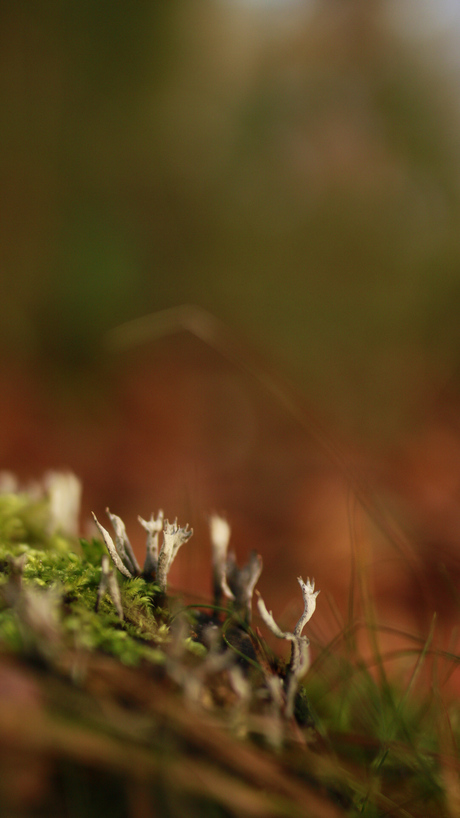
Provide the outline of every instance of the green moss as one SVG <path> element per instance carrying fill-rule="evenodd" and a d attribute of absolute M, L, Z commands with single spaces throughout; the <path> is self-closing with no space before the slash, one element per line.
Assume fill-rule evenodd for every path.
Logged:
<path fill-rule="evenodd" d="M 11 609 L 0 610 L 0 641 L 6 648 L 8 650 L 15 652 L 21 651 L 24 647 L 17 618 Z"/>
<path fill-rule="evenodd" d="M 104 545 L 100 540 L 94 538 L 90 541 L 82 538 L 79 542 L 82 555 L 84 561 L 96 566 L 100 566 L 102 557 L 106 552 Z"/>
<path fill-rule="evenodd" d="M 68 648 L 103 651 L 130 665 L 135 665 L 144 660 L 158 664 L 166 660 L 161 648 L 169 639 L 169 628 L 155 608 L 155 598 L 159 587 L 140 578 L 120 581 L 121 598 L 125 620 L 120 622 L 110 597 L 106 594 L 101 601 L 98 612 L 95 611 L 98 588 L 101 577 L 101 558 L 105 551 L 103 544 L 97 540 L 79 542 L 54 533 L 49 533 L 49 510 L 46 500 L 35 501 L 25 494 L 0 496 L 0 586 L 4 591 L 0 608 L 0 643 L 9 650 L 20 651 L 32 643 L 39 652 L 43 652 L 45 635 L 24 614 L 24 602 L 11 600 L 5 592 L 9 582 L 13 581 L 12 560 L 27 555 L 22 577 L 22 599 L 27 601 L 27 592 L 42 590 L 46 616 L 47 590 L 56 589 L 61 600 L 58 611 L 59 637 Z"/>
<path fill-rule="evenodd" d="M 72 606 L 71 610 L 64 620 L 64 631 L 76 647 L 90 651 L 100 650 L 113 656 L 128 665 L 138 665 L 142 659 L 158 664 L 163 664 L 165 660 L 165 654 L 148 639 L 143 635 L 139 637 L 130 626 L 120 622 L 114 610 L 105 609 L 97 613 L 78 603 Z"/>

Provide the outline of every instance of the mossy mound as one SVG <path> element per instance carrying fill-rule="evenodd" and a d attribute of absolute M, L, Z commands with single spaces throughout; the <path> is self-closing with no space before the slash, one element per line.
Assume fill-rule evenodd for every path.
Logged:
<path fill-rule="evenodd" d="M 127 664 L 136 665 L 142 660 L 160 663 L 165 659 L 160 647 L 169 638 L 165 612 L 154 609 L 158 587 L 139 578 L 120 584 L 125 618 L 121 624 L 109 596 L 104 595 L 96 614 L 96 600 L 101 577 L 101 559 L 105 549 L 99 541 L 77 540 L 55 531 L 50 533 L 46 499 L 36 500 L 25 494 L 0 496 L 0 641 L 7 648 L 48 656 L 66 649 L 102 650 Z M 16 566 L 22 562 L 20 574 Z"/>
<path fill-rule="evenodd" d="M 328 818 L 395 815 L 404 818 L 455 818 L 459 799 L 454 779 L 459 773 L 460 714 L 457 703 L 443 701 L 432 680 L 425 689 L 410 682 L 406 690 L 389 681 L 382 663 L 372 673 L 344 631 L 330 646 L 316 647 L 317 657 L 296 697 L 294 715 L 289 719 L 279 703 L 287 668 L 233 609 L 213 606 L 185 606 L 144 577 L 117 578 L 123 615 L 121 619 L 110 594 L 99 594 L 105 546 L 98 540 L 86 541 L 67 535 L 53 525 L 48 498 L 25 493 L 0 495 L 0 814 L 13 818 L 81 818 L 155 818 L 159 816 L 238 816 Z M 414 680 L 429 654 L 429 641 L 414 652 Z M 455 667 L 460 658 L 438 656 Z"/>

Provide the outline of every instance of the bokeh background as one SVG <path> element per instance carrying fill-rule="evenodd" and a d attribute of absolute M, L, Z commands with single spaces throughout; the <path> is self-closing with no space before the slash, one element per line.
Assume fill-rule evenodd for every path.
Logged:
<path fill-rule="evenodd" d="M 354 542 L 360 549 L 385 621 L 423 631 L 437 608 L 446 640 L 458 611 L 460 519 L 460 65 L 460 10 L 448 0 L 259 0 L 97 0 L 18 0 L 0 3 L 1 182 L 0 187 L 0 466 L 28 480 L 48 468 L 72 468 L 84 481 L 82 528 L 93 508 L 101 520 L 106 505 L 125 518 L 137 549 L 142 550 L 142 533 L 135 516 L 160 508 L 195 527 L 196 535 L 175 566 L 175 584 L 195 594 L 209 589 L 209 548 L 206 517 L 212 511 L 227 512 L 240 561 L 254 547 L 264 555 L 265 569 L 260 585 L 270 607 L 289 624 L 298 617 L 297 574 L 314 575 L 323 593 L 318 635 L 331 633 L 346 608 Z"/>

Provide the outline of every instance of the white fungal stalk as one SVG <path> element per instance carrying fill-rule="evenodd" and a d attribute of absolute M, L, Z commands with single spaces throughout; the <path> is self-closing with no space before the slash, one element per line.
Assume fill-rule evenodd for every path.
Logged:
<path fill-rule="evenodd" d="M 165 592 L 167 587 L 167 580 L 170 568 L 180 548 L 193 534 L 193 529 L 189 529 L 188 524 L 184 527 L 178 527 L 177 518 L 172 524 L 167 520 L 164 521 L 163 535 L 163 542 L 158 556 L 157 575 L 156 579 L 162 591 Z"/>
<path fill-rule="evenodd" d="M 143 570 L 143 575 L 148 578 L 156 575 L 158 563 L 159 543 L 159 535 L 163 528 L 163 511 L 160 510 L 156 519 L 152 512 L 149 520 L 144 520 L 140 515 L 138 518 L 139 522 L 147 532 L 146 549 L 146 555 Z"/>
<path fill-rule="evenodd" d="M 249 623 L 251 616 L 252 599 L 255 586 L 260 576 L 263 564 L 261 556 L 254 551 L 251 552 L 248 563 L 240 568 L 237 564 L 235 554 L 232 550 L 228 554 L 228 547 L 230 536 L 230 527 L 226 519 L 215 514 L 210 517 L 210 531 L 212 547 L 213 577 L 215 604 L 219 604 L 222 593 L 234 602 L 234 607 L 241 612 Z"/>
<path fill-rule="evenodd" d="M 293 633 L 282 631 L 277 624 L 273 617 L 272 611 L 268 611 L 264 601 L 257 591 L 258 598 L 257 603 L 259 614 L 267 627 L 276 637 L 292 641 L 296 638 Z"/>
<path fill-rule="evenodd" d="M 235 602 L 235 607 L 241 610 L 248 623 L 251 619 L 252 600 L 255 587 L 262 571 L 263 565 L 262 557 L 252 550 L 247 564 L 240 568 L 237 564 L 234 552 L 230 552 L 227 558 L 226 572 L 228 585 L 233 595 Z"/>
<path fill-rule="evenodd" d="M 108 556 L 104 555 L 102 558 L 101 571 L 101 578 L 98 589 L 95 611 L 99 609 L 100 603 L 105 593 L 108 592 L 114 605 L 120 620 L 123 621 L 124 617 L 119 586 L 115 575 L 110 565 Z"/>
<path fill-rule="evenodd" d="M 105 544 L 115 566 L 126 578 L 133 578 L 133 574 L 129 570 L 124 564 L 109 533 L 98 521 L 95 514 L 92 511 L 92 516 Z"/>
<path fill-rule="evenodd" d="M 262 598 L 259 594 L 257 604 L 259 613 L 265 624 L 276 637 L 285 639 L 291 642 L 291 656 L 286 678 L 286 696 L 285 715 L 289 718 L 293 715 L 295 698 L 299 682 L 307 672 L 310 664 L 309 647 L 309 639 L 301 634 L 303 629 L 312 616 L 316 608 L 316 599 L 320 591 L 315 591 L 315 581 L 308 578 L 305 583 L 302 578 L 298 576 L 298 581 L 301 587 L 304 603 L 304 610 L 292 633 L 282 631 L 274 620 L 272 612 L 268 611 Z"/>
<path fill-rule="evenodd" d="M 79 529 L 79 519 L 82 488 L 80 480 L 71 472 L 61 472 L 49 471 L 44 478 L 44 486 L 49 499 L 50 517 L 50 532 L 61 531 L 76 537 Z"/>
<path fill-rule="evenodd" d="M 316 599 L 320 591 L 315 591 L 315 580 L 310 581 L 309 577 L 305 583 L 302 578 L 298 576 L 298 581 L 301 587 L 304 601 L 304 611 L 297 624 L 294 630 L 295 636 L 300 636 L 304 627 L 308 622 L 310 620 L 316 609 Z"/>
<path fill-rule="evenodd" d="M 219 604 L 222 592 L 228 598 L 234 600 L 234 595 L 228 585 L 227 580 L 227 554 L 231 531 L 230 526 L 226 519 L 214 513 L 209 520 L 212 549 L 213 579 L 215 603 Z"/>
<path fill-rule="evenodd" d="M 93 518 L 116 568 L 127 578 L 133 578 L 142 574 L 146 579 L 153 579 L 156 573 L 156 579 L 161 589 L 165 592 L 167 587 L 167 579 L 170 568 L 180 548 L 193 534 L 193 529 L 189 529 L 188 523 L 185 527 L 179 527 L 176 520 L 171 525 L 167 520 L 163 521 L 163 511 L 159 512 L 156 520 L 152 514 L 149 521 L 138 518 L 141 524 L 147 531 L 147 553 L 142 573 L 126 533 L 125 526 L 121 518 L 106 509 L 115 531 L 115 544 L 109 533 L 99 522 L 93 512 Z M 163 542 L 158 552 L 158 537 L 163 528 Z"/>
<path fill-rule="evenodd" d="M 116 537 L 116 549 L 123 562 L 133 576 L 140 574 L 140 568 L 127 535 L 125 525 L 121 518 L 110 512 L 109 508 L 106 508 L 106 512 L 110 520 L 114 529 Z"/>

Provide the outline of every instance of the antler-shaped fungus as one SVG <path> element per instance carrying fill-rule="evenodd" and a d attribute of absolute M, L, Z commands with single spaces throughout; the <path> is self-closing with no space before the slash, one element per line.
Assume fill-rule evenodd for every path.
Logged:
<path fill-rule="evenodd" d="M 123 520 L 106 509 L 115 531 L 115 544 L 109 532 L 99 523 L 95 514 L 92 515 L 113 562 L 117 569 L 127 578 L 132 578 L 142 575 L 146 579 L 156 579 L 162 591 L 166 593 L 168 574 L 172 564 L 180 548 L 193 534 L 193 529 L 189 529 L 188 523 L 185 527 L 179 527 L 176 520 L 171 525 L 167 520 L 163 521 L 163 511 L 159 512 L 156 520 L 152 514 L 149 521 L 138 518 L 141 524 L 147 531 L 146 556 L 142 573 L 127 536 Z M 159 533 L 163 528 L 163 542 L 158 552 L 158 543 Z"/>
<path fill-rule="evenodd" d="M 228 552 L 228 547 L 231 529 L 226 519 L 215 514 L 209 520 L 212 547 L 213 579 L 215 603 L 219 604 L 222 593 L 233 601 L 236 609 L 241 610 L 249 623 L 251 616 L 251 606 L 255 586 L 260 576 L 263 566 L 262 557 L 254 551 L 251 552 L 248 563 L 241 568 L 237 565 L 235 555 L 233 551 Z"/>
<path fill-rule="evenodd" d="M 274 620 L 272 612 L 268 611 L 261 596 L 259 594 L 257 603 L 259 614 L 266 625 L 275 636 L 291 641 L 291 655 L 287 673 L 286 702 L 285 711 L 287 718 L 291 717 L 294 711 L 294 704 L 298 683 L 308 670 L 310 662 L 309 651 L 309 639 L 302 635 L 303 628 L 311 618 L 316 608 L 316 599 L 320 591 L 315 591 L 315 581 L 308 578 L 305 583 L 302 578 L 298 576 L 298 581 L 301 587 L 304 603 L 304 611 L 296 625 L 293 632 L 283 632 Z"/>

